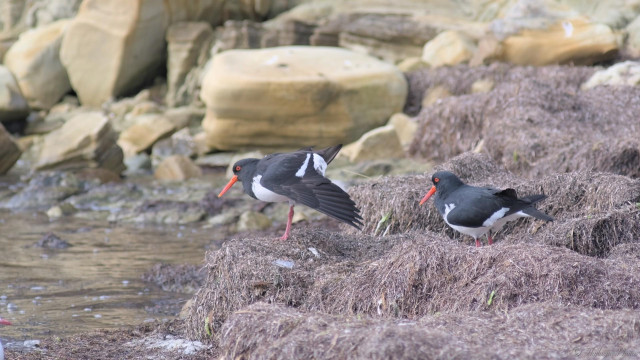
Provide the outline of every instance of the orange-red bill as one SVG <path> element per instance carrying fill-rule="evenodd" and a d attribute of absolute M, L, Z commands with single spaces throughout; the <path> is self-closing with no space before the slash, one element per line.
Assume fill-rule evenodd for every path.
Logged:
<path fill-rule="evenodd" d="M 9 323 L 9 321 L 4 319 L 0 319 L 0 324 L 5 325 L 12 325 L 10 321 Z"/>
<path fill-rule="evenodd" d="M 423 205 L 435 192 L 437 187 L 433 186 L 432 187 L 429 191 L 420 202 L 419 205 Z"/>
<path fill-rule="evenodd" d="M 237 174 L 236 176 L 235 174 L 220 193 L 219 193 L 218 197 L 220 197 L 225 193 L 237 182 L 238 178 Z"/>

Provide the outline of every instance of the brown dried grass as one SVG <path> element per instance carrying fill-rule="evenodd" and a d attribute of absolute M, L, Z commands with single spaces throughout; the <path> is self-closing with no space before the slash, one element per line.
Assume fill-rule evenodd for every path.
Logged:
<path fill-rule="evenodd" d="M 524 304 L 551 301 L 573 306 L 584 306 L 605 309 L 640 309 L 640 261 L 627 258 L 623 261 L 587 257 L 563 248 L 528 243 L 502 244 L 477 249 L 429 232 L 379 237 L 333 233 L 317 230 L 305 231 L 297 230 L 289 243 L 277 243 L 273 239 L 257 238 L 237 239 L 226 243 L 220 250 L 207 253 L 208 276 L 204 286 L 197 292 L 188 311 L 187 327 L 190 338 L 207 339 L 205 323 L 211 324 L 210 329 L 215 335 L 231 313 L 247 305 L 260 301 L 281 304 L 306 310 L 334 314 L 416 319 L 429 314 L 471 311 L 505 311 Z M 293 269 L 277 267 L 276 260 L 294 261 Z M 309 247 L 317 249 L 321 257 L 314 256 Z"/>
<path fill-rule="evenodd" d="M 549 197 L 538 205 L 539 209 L 555 217 L 555 221 L 550 223 L 523 219 L 509 224 L 499 233 L 496 240 L 512 243 L 528 241 L 566 247 L 585 255 L 606 256 L 611 248 L 622 243 L 640 242 L 640 180 L 614 174 L 599 172 L 560 173 L 533 180 L 523 180 L 516 177 L 483 154 L 465 153 L 437 167 L 433 171 L 444 169 L 454 172 L 465 182 L 478 186 L 513 187 L 521 195 L 544 193 Z M 352 198 L 361 207 L 365 233 L 378 234 L 386 232 L 392 234 L 415 230 L 429 230 L 452 238 L 472 242 L 471 238 L 457 233 L 446 225 L 431 202 L 421 207 L 417 203 L 431 186 L 430 177 L 421 175 L 381 179 L 354 187 L 350 191 Z M 389 220 L 379 226 L 380 221 L 386 214 L 391 214 Z"/>
<path fill-rule="evenodd" d="M 583 171 L 603 171 L 640 178 L 640 126 L 637 115 L 640 111 L 640 88 L 599 86 L 583 92 L 579 87 L 594 69 L 580 67 L 545 67 L 539 68 L 513 67 L 506 72 L 500 67 L 493 78 L 497 83 L 492 91 L 482 94 L 457 93 L 423 109 L 416 118 L 420 125 L 409 152 L 436 162 L 445 161 L 461 153 L 475 149 L 482 141 L 482 150 L 509 170 L 531 179 L 558 172 Z M 491 78 L 491 71 L 487 74 L 488 68 L 462 68 L 450 72 L 449 82 L 461 81 L 467 84 L 468 80 L 477 78 L 477 74 Z M 437 84 L 442 74 L 425 71 L 410 76 L 427 78 L 422 83 Z"/>
<path fill-rule="evenodd" d="M 415 321 L 344 317 L 302 312 L 291 308 L 263 303 L 258 303 L 233 313 L 222 329 L 220 344 L 222 359 L 274 359 L 278 358 L 297 359 L 482 359 L 563 359 L 584 357 L 619 358 L 634 358 L 640 355 L 640 314 L 631 310 L 608 311 L 577 307 L 565 307 L 557 304 L 543 303 L 526 305 L 505 313 L 467 313 L 427 316 Z"/>

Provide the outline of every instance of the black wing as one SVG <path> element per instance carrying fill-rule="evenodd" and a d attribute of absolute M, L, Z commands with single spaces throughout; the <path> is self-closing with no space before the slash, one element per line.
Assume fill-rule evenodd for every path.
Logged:
<path fill-rule="evenodd" d="M 307 170 L 302 177 L 296 175 L 306 158 L 306 152 L 286 154 L 284 158 L 278 159 L 278 166 L 270 166 L 266 168 L 260 183 L 275 193 L 285 196 L 294 201 L 309 207 L 348 224 L 359 229 L 362 224 L 362 219 L 359 214 L 359 210 L 346 192 L 313 169 L 313 157 L 310 157 Z"/>

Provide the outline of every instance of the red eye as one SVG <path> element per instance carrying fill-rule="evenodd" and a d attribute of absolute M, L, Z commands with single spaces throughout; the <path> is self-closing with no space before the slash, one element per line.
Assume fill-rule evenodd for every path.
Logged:
<path fill-rule="evenodd" d="M 236 173 L 237 172 L 241 170 L 241 166 L 237 165 L 235 168 Z"/>
<path fill-rule="evenodd" d="M 434 180 L 434 183 L 438 183 L 439 182 L 439 178 L 434 178 L 433 182 Z"/>

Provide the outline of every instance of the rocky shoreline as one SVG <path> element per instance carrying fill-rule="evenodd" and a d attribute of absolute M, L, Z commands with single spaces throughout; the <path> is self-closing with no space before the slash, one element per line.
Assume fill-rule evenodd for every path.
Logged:
<path fill-rule="evenodd" d="M 191 265 L 151 268 L 143 277 L 170 290 L 195 294 L 174 321 L 44 340 L 35 351 L 7 349 L 7 358 L 134 358 L 143 353 L 156 358 L 469 358 L 576 358 L 599 351 L 619 357 L 638 355 L 640 267 L 640 89 L 640 7 L 604 1 L 595 6 L 551 1 L 468 2 L 468 9 L 437 1 L 202 1 L 192 6 L 180 0 L 162 2 L 101 0 L 36 2 L 0 1 L 0 72 L 0 208 L 19 213 L 45 212 L 52 222 L 74 217 L 114 224 L 192 224 L 224 234 L 227 240 L 221 249 L 206 251 L 203 268 Z M 238 159 L 309 146 L 325 146 L 340 143 L 346 144 L 326 174 L 346 188 L 361 209 L 365 225 L 360 233 L 311 210 L 298 206 L 290 242 L 276 242 L 288 209 L 286 204 L 265 205 L 233 191 L 221 199 L 216 196 L 230 175 L 228 167 Z M 544 193 L 549 197 L 540 208 L 557 219 L 552 224 L 521 220 L 499 232 L 495 246 L 476 249 L 445 225 L 434 209 L 417 207 L 432 170 L 448 169 L 470 184 L 517 188 L 519 193 Z"/>

